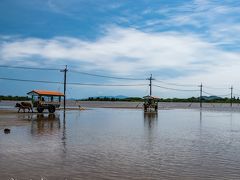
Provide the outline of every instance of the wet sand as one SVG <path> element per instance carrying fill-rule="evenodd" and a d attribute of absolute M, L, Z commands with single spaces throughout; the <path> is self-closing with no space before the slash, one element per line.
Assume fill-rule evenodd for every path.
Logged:
<path fill-rule="evenodd" d="M 6 127 L 7 126 L 21 126 L 28 125 L 30 123 L 27 117 L 32 116 L 30 115 L 34 113 L 17 113 L 16 111 L 12 110 L 0 110 L 0 129 L 2 129 Z"/>

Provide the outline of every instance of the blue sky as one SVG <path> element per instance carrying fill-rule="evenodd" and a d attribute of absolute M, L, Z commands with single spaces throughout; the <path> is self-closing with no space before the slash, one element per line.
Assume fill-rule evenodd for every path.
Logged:
<path fill-rule="evenodd" d="M 140 0 L 136 1 L 130 0 L 115 1 L 111 0 L 20 0 L 1 0 L 0 7 L 0 64 L 14 66 L 49 67 L 62 68 L 67 64 L 69 69 L 104 75 L 123 77 L 129 77 L 145 79 L 152 73 L 155 78 L 162 81 L 154 81 L 155 85 L 173 88 L 195 90 L 199 89 L 198 85 L 202 82 L 205 87 L 205 91 L 216 95 L 229 94 L 229 87 L 233 84 L 235 95 L 240 94 L 239 70 L 240 66 L 240 2 L 236 0 L 219 1 L 215 0 L 194 0 L 190 1 L 180 0 Z M 141 87 L 102 87 L 74 86 L 70 85 L 67 92 L 68 97 L 82 98 L 91 96 L 108 95 L 145 96 L 148 92 L 148 85 Z M 40 71 L 0 68 L 0 77 L 56 81 L 63 81 L 63 74 L 57 71 Z M 49 89 L 62 91 L 62 85 L 19 82 L 1 80 L 0 94 L 24 95 L 32 89 Z M 134 81 L 100 78 L 68 72 L 68 82 L 116 84 L 147 84 L 147 81 Z M 153 87 L 154 94 L 161 97 L 179 97 L 198 96 L 199 91 L 175 91 Z M 192 86 L 177 86 L 165 83 L 187 84 Z M 217 87 L 216 89 L 210 87 Z"/>

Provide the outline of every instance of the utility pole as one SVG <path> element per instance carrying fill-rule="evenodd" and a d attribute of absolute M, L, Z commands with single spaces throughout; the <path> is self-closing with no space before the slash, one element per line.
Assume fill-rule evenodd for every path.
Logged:
<path fill-rule="evenodd" d="M 150 81 L 149 85 L 150 87 L 150 97 L 152 94 L 152 80 L 156 80 L 152 78 L 152 73 L 150 77 L 151 78 L 146 79 Z"/>
<path fill-rule="evenodd" d="M 200 86 L 199 85 L 200 89 L 200 108 L 202 108 L 202 93 L 203 87 L 202 82 Z"/>
<path fill-rule="evenodd" d="M 65 113 L 66 105 L 66 82 L 67 74 L 68 68 L 67 70 L 67 66 L 66 64 L 65 69 L 61 70 L 61 72 L 64 72 L 64 111 Z"/>
<path fill-rule="evenodd" d="M 233 87 L 232 85 L 230 89 L 231 91 L 231 95 L 230 106 L 232 107 L 233 102 L 232 101 L 233 91 Z"/>

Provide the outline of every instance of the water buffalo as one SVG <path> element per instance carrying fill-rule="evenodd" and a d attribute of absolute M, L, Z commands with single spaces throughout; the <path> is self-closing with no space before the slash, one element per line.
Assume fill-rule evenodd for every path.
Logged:
<path fill-rule="evenodd" d="M 30 110 L 33 112 L 32 104 L 28 102 L 23 102 L 19 103 L 16 103 L 15 107 L 18 107 L 18 111 L 19 113 L 22 108 L 24 112 L 25 114 L 25 109 L 28 109 L 28 112 L 30 112 Z"/>

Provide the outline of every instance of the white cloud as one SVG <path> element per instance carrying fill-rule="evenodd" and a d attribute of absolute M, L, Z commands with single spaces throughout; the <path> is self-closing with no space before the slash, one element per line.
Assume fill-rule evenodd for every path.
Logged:
<path fill-rule="evenodd" d="M 232 37 L 232 34 L 238 35 L 240 23 L 239 22 L 240 9 L 239 2 L 235 1 L 221 1 L 199 0 L 195 0 L 172 6 L 161 6 L 158 10 L 152 9 L 152 11 L 148 9 L 147 13 L 154 13 L 160 16 L 155 15 L 155 18 L 150 19 L 146 20 L 140 28 L 144 28 L 150 31 L 155 31 L 163 29 L 171 29 L 177 31 L 183 31 L 194 32 L 208 39 L 215 43 L 222 44 L 223 39 L 232 40 L 230 41 L 225 41 L 225 44 L 233 44 L 235 45 L 240 42 L 236 41 L 237 37 L 236 36 L 235 41 Z"/>
<path fill-rule="evenodd" d="M 43 64 L 70 64 L 72 63 L 77 64 L 76 68 L 86 69 L 91 71 L 100 70 L 109 74 L 122 75 L 144 76 L 152 71 L 160 78 L 164 73 L 157 72 L 166 69 L 169 71 L 182 71 L 183 75 L 173 78 L 168 79 L 169 82 L 176 81 L 180 83 L 192 83 L 196 84 L 201 82 L 214 85 L 237 83 L 240 77 L 237 75 L 240 68 L 239 52 L 229 52 L 219 48 L 214 44 L 208 42 L 192 34 L 174 33 L 148 33 L 133 29 L 112 27 L 108 29 L 106 35 L 99 39 L 93 42 L 69 37 L 58 37 L 50 39 L 31 38 L 13 39 L 6 41 L 2 40 L 0 48 L 1 64 L 6 64 L 15 65 L 19 63 L 36 65 Z M 184 72 L 191 72 L 185 74 Z"/>

